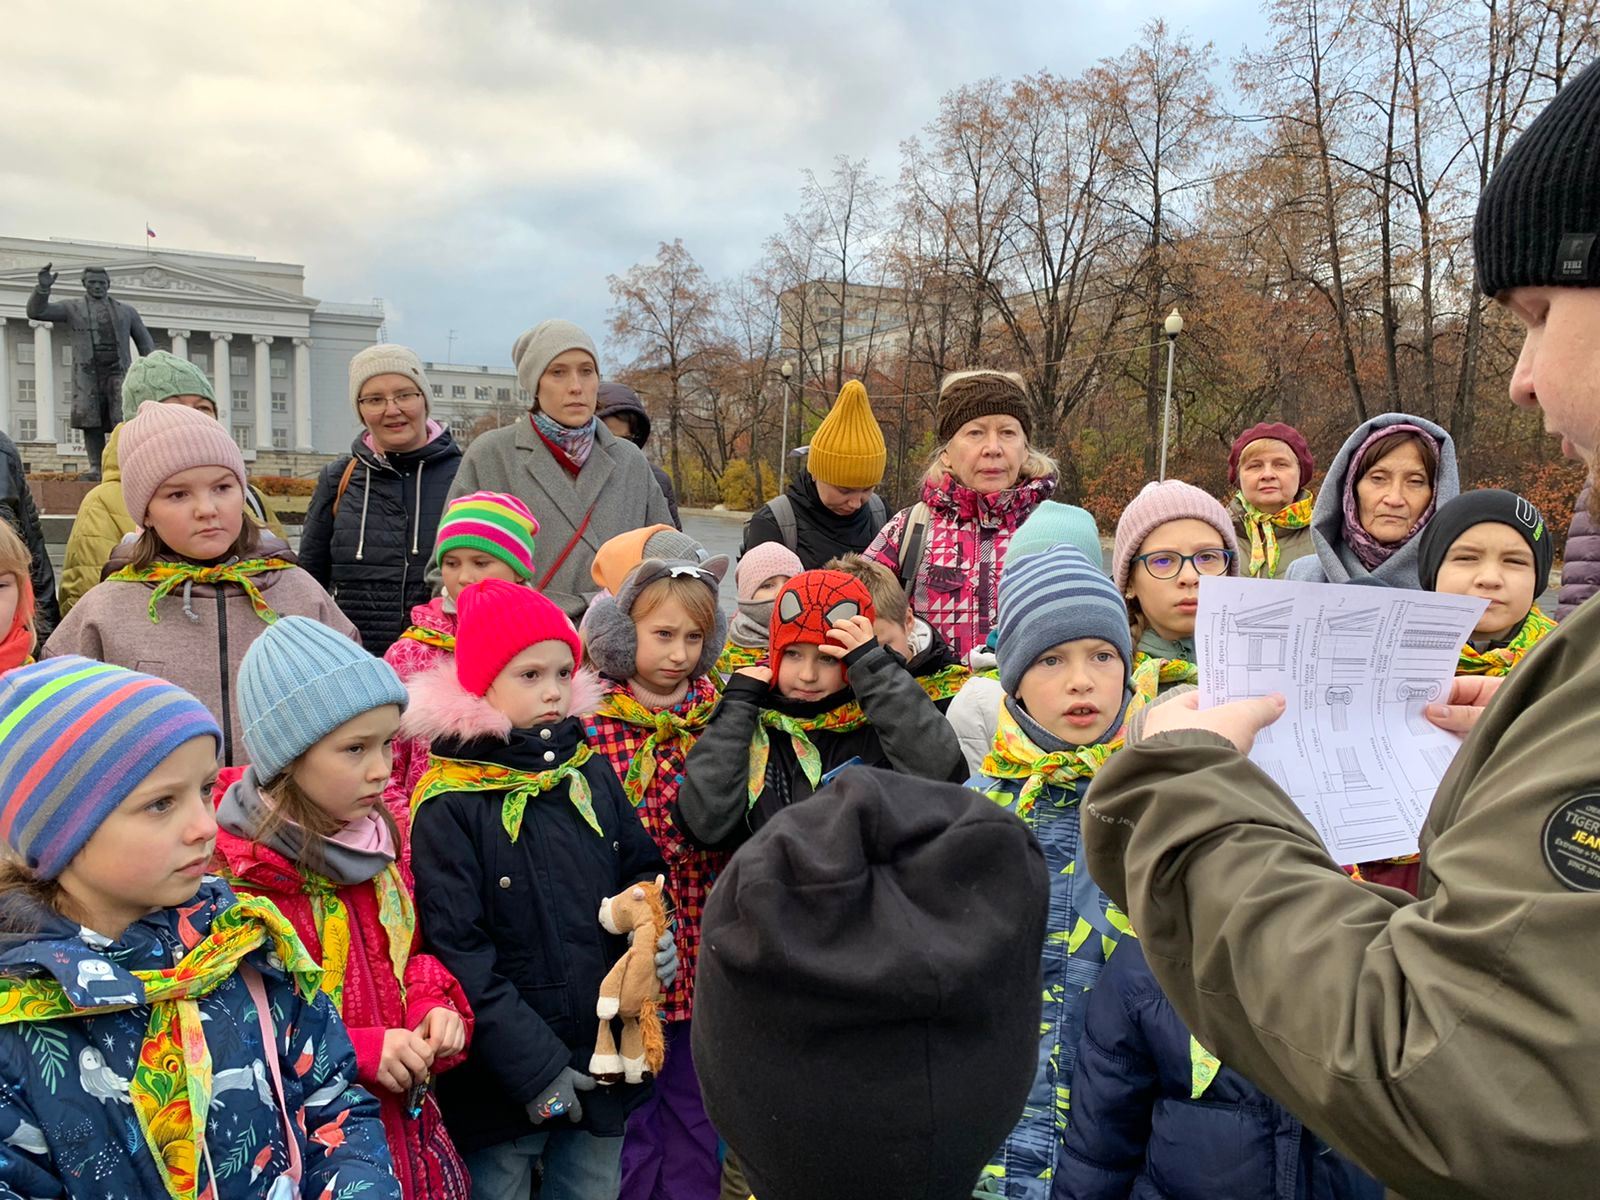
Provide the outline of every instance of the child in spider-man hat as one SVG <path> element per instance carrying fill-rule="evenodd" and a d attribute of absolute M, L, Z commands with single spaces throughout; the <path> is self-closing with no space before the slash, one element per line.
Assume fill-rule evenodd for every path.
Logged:
<path fill-rule="evenodd" d="M 809 570 L 790 579 L 775 598 L 771 620 L 769 664 L 740 669 L 729 681 L 721 703 L 689 755 L 678 800 L 679 825 L 703 845 L 730 848 L 739 845 L 783 807 L 811 796 L 832 774 L 852 764 L 884 768 L 926 778 L 959 782 L 965 778 L 964 760 L 953 731 L 901 659 L 875 640 L 873 600 L 860 580 L 839 571 Z"/>

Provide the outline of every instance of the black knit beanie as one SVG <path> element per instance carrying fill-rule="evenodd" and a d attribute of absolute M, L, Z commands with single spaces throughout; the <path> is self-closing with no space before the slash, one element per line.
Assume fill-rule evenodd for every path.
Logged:
<path fill-rule="evenodd" d="M 874 1200 L 957 1200 L 970 1196 L 983 1168 L 1019 1119 L 1036 1070 L 1048 880 L 1040 847 L 1022 823 L 976 791 L 856 766 L 811 798 L 776 815 L 733 859 L 712 891 L 703 916 L 691 1047 L 708 1115 L 736 1153 L 759 1200 L 870 1197 Z"/>
<path fill-rule="evenodd" d="M 1537 595 L 1542 592 L 1553 563 L 1553 539 L 1542 514 L 1531 502 L 1513 492 L 1499 489 L 1480 489 L 1460 494 L 1439 508 L 1421 536 L 1418 551 L 1418 579 L 1425 590 L 1435 590 L 1439 571 L 1452 545 L 1469 529 L 1478 524 L 1489 522 L 1507 525 L 1523 537 L 1533 553 Z"/>
<path fill-rule="evenodd" d="M 940 442 L 947 442 L 969 421 L 992 415 L 1011 415 L 1019 421 L 1026 437 L 1031 438 L 1032 410 L 1019 376 L 995 370 L 975 370 L 952 373 L 942 382 L 937 405 L 937 425 Z"/>
<path fill-rule="evenodd" d="M 1494 172 L 1479 201 L 1474 230 L 1474 247 L 1479 286 L 1489 296 L 1519 286 L 1600 286 L 1600 65 L 1597 61 L 1569 81 L 1519 137 Z"/>

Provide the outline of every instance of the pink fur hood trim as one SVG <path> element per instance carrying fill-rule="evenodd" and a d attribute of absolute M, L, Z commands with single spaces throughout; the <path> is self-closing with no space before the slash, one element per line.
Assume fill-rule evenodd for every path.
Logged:
<path fill-rule="evenodd" d="M 489 736 L 509 742 L 512 729 L 509 719 L 483 698 L 466 690 L 457 679 L 454 658 L 450 657 L 406 681 L 410 702 L 402 719 L 400 734 L 405 737 L 432 740 L 443 738 L 466 740 Z M 593 711 L 602 693 L 602 685 L 597 674 L 590 668 L 582 668 L 574 674 L 569 715 L 579 715 Z"/>

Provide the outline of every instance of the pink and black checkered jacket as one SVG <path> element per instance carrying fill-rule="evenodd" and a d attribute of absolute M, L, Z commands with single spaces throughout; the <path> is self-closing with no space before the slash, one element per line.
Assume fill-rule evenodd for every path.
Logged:
<path fill-rule="evenodd" d="M 999 585 L 1003 556 L 1015 531 L 1055 489 L 1055 477 L 1032 480 L 1002 492 L 984 496 L 949 477 L 941 483 L 925 482 L 921 498 L 931 511 L 923 556 L 909 593 L 913 611 L 942 634 L 958 658 L 964 659 L 971 650 L 984 644 L 997 619 Z M 864 554 L 897 572 L 900 563 L 901 541 L 911 510 L 906 508 L 890 519 Z"/>

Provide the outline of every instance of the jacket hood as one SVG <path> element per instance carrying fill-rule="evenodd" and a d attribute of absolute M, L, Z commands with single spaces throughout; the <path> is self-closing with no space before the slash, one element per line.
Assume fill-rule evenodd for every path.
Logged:
<path fill-rule="evenodd" d="M 821 500 L 814 479 L 805 467 L 797 464 L 795 468 L 795 475 L 786 492 L 797 511 L 803 510 L 805 515 L 803 523 L 809 523 L 826 530 L 832 539 L 848 545 L 869 543 L 876 530 L 870 504 L 864 504 L 851 516 L 842 516 L 829 509 Z"/>
<path fill-rule="evenodd" d="M 922 499 L 932 510 L 957 523 L 974 522 L 990 526 L 1018 525 L 1035 508 L 1054 493 L 1057 481 L 1055 476 L 1029 480 L 1004 491 L 985 495 L 961 483 L 951 474 L 940 482 L 926 481 L 923 486 Z"/>
<path fill-rule="evenodd" d="M 298 558 L 287 542 L 264 526 L 258 530 L 260 536 L 257 556 L 262 558 L 275 557 L 298 565 Z M 130 535 L 122 540 L 113 551 L 107 562 L 107 573 L 121 569 L 131 563 L 137 538 Z M 284 573 L 279 571 L 272 571 L 253 577 L 256 587 L 264 594 L 277 584 Z M 192 587 L 192 594 L 203 596 L 215 596 L 217 585 L 196 583 Z M 154 582 L 145 585 L 154 588 Z"/>
<path fill-rule="evenodd" d="M 453 636 L 457 628 L 457 619 L 455 613 L 445 611 L 445 596 L 441 595 L 424 604 L 413 606 L 410 616 L 411 625 Z"/>
<path fill-rule="evenodd" d="M 651 419 L 637 393 L 620 383 L 606 382 L 599 385 L 596 417 L 603 421 L 607 416 L 626 416 L 634 433 L 630 439 L 641 448 L 647 443 L 651 433 Z"/>
<path fill-rule="evenodd" d="M 1446 430 L 1431 421 L 1405 413 L 1383 413 L 1359 425 L 1346 440 L 1334 458 L 1313 506 L 1312 539 L 1318 564 L 1329 582 L 1342 583 L 1364 579 L 1389 586 L 1418 588 L 1418 560 L 1421 530 L 1417 531 L 1406 544 L 1375 569 L 1368 570 L 1344 539 L 1344 492 L 1353 457 L 1373 432 L 1394 425 L 1413 424 L 1433 437 L 1440 449 L 1434 488 L 1434 512 L 1460 493 L 1459 473 L 1454 441 Z"/>
<path fill-rule="evenodd" d="M 92 1009 L 143 1003 L 145 986 L 131 973 L 135 970 L 167 968 L 180 954 L 203 940 L 217 914 L 235 903 L 235 895 L 223 880 L 207 875 L 188 904 L 155 911 L 131 925 L 114 942 L 15 892 L 0 902 L 0 921 L 19 932 L 0 935 L 0 974 L 24 978 L 54 977 L 77 1008 Z M 253 963 L 266 969 L 269 958 L 264 948 L 250 955 Z"/>
<path fill-rule="evenodd" d="M 489 738 L 509 743 L 513 730 L 510 720 L 485 699 L 470 692 L 459 683 L 453 656 L 405 681 L 410 702 L 402 718 L 400 735 L 408 738 L 465 741 Z M 574 675 L 569 715 L 592 712 L 601 695 L 602 684 L 592 668 L 580 668 Z"/>
<path fill-rule="evenodd" d="M 121 478 L 118 445 L 123 422 L 118 424 L 109 434 L 102 454 L 101 465 L 102 483 L 120 482 Z"/>

